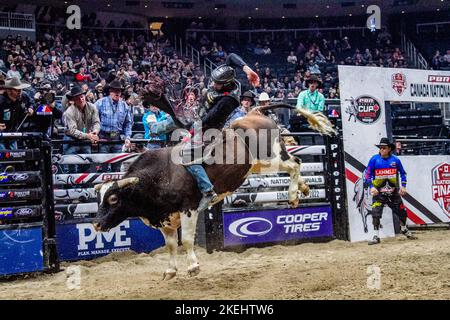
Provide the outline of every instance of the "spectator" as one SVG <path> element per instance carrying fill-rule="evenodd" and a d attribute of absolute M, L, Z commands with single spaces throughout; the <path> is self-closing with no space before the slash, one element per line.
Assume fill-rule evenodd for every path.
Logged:
<path fill-rule="evenodd" d="M 13 132 L 17 131 L 21 123 L 26 116 L 32 116 L 34 113 L 31 100 L 22 90 L 30 87 L 30 84 L 22 83 L 18 77 L 14 77 L 11 79 L 6 80 L 3 89 L 5 89 L 4 93 L 0 97 L 0 131 Z M 7 142 L 0 142 L 0 149 L 17 149 L 17 145 L 15 141 L 12 140 Z"/>
<path fill-rule="evenodd" d="M 161 133 L 151 130 L 153 124 L 154 124 L 168 120 L 169 115 L 154 106 L 150 106 L 143 115 L 142 120 L 145 130 L 145 134 L 144 138 L 148 140 L 147 149 L 154 149 L 161 148 L 161 146 L 167 142 L 167 136 L 166 132 Z"/>
<path fill-rule="evenodd" d="M 80 86 L 74 86 L 66 96 L 69 101 L 69 106 L 63 114 L 63 119 L 65 126 L 65 133 L 64 140 L 71 141 L 89 141 L 93 144 L 95 144 L 99 141 L 100 121 L 97 109 L 95 105 L 87 101 L 85 93 Z M 68 143 L 64 145 L 64 154 L 91 154 L 91 145 L 77 145 Z M 69 165 L 64 168 L 66 173 L 76 172 L 78 173 L 87 171 L 90 165 L 75 166 Z"/>
<path fill-rule="evenodd" d="M 255 103 L 254 94 L 250 91 L 246 91 L 241 97 L 241 105 L 232 112 L 228 118 L 224 126 L 224 128 L 229 128 L 231 124 L 233 121 L 245 116 L 251 109 L 251 108 Z"/>
<path fill-rule="evenodd" d="M 124 100 L 121 97 L 124 89 L 120 81 L 114 80 L 109 85 L 109 96 L 103 98 L 97 101 L 95 104 L 98 110 L 101 126 L 99 137 L 107 141 L 116 141 L 116 144 L 104 144 L 100 146 L 100 152 L 105 153 L 120 153 L 123 145 L 117 142 L 124 137 L 125 148 L 130 148 L 131 144 L 131 132 L 133 120 L 131 110 Z M 111 170 L 117 173 L 120 169 L 120 164 L 111 164 Z M 102 169 L 105 171 L 107 170 L 107 165 L 104 165 Z"/>
<path fill-rule="evenodd" d="M 433 67 L 435 70 L 439 70 L 444 59 L 440 54 L 440 51 L 438 50 L 436 50 L 436 52 L 431 62 Z"/>
<path fill-rule="evenodd" d="M 263 92 L 259 95 L 258 102 L 258 106 L 264 106 L 269 105 L 271 100 L 268 94 L 269 93 Z"/>
<path fill-rule="evenodd" d="M 297 64 L 297 56 L 293 53 L 295 52 L 291 51 L 289 56 L 287 58 L 287 62 L 293 64 Z"/>
<path fill-rule="evenodd" d="M 311 75 L 310 79 L 306 80 L 306 84 L 309 88 L 308 90 L 302 91 L 299 95 L 297 100 L 297 104 L 296 108 L 305 108 L 310 111 L 315 112 L 320 111 L 320 112 L 324 111 L 325 98 L 324 98 L 323 94 L 319 92 L 318 88 L 322 86 L 322 80 L 315 75 Z"/>
<path fill-rule="evenodd" d="M 396 141 L 395 144 L 395 151 L 394 149 L 393 154 L 397 156 L 402 155 L 402 143 L 400 141 Z"/>
<path fill-rule="evenodd" d="M 264 50 L 259 43 L 255 48 L 254 50 L 254 54 L 257 55 L 262 55 L 264 54 Z"/>
<path fill-rule="evenodd" d="M 8 78 L 12 78 L 15 77 L 19 79 L 19 80 L 22 79 L 22 75 L 20 73 L 17 69 L 17 66 L 15 64 L 11 64 L 10 66 L 10 70 L 7 72 L 7 76 Z"/>
<path fill-rule="evenodd" d="M 372 61 L 373 58 L 371 52 L 370 53 L 370 49 L 367 48 L 366 47 L 365 52 L 363 56 L 364 61 L 369 62 L 367 61 Z"/>
<path fill-rule="evenodd" d="M 266 55 L 270 55 L 272 52 L 268 45 L 266 45 L 262 51 L 263 54 Z"/>
<path fill-rule="evenodd" d="M 204 58 L 205 58 L 209 55 L 210 51 L 207 50 L 205 46 L 202 46 L 200 51 L 200 55 Z"/>
<path fill-rule="evenodd" d="M 450 65 L 450 50 L 447 50 L 445 55 L 444 56 L 444 62 L 448 65 Z"/>
<path fill-rule="evenodd" d="M 320 76 L 321 72 L 319 66 L 312 60 L 309 62 L 308 69 L 309 70 L 311 74 L 319 74 Z"/>
<path fill-rule="evenodd" d="M 346 35 L 342 40 L 342 50 L 344 51 L 348 51 L 352 49 L 350 48 L 352 48 L 350 44 L 349 39 Z"/>

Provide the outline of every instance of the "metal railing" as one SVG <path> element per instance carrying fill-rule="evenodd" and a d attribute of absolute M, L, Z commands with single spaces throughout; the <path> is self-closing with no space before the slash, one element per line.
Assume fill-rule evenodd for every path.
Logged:
<path fill-rule="evenodd" d="M 439 33 L 440 32 L 440 28 L 442 25 L 442 29 L 448 28 L 450 27 L 445 27 L 445 25 L 450 25 L 450 21 L 446 21 L 442 22 L 438 22 L 424 23 L 420 23 L 416 24 L 416 33 L 418 34 L 420 33 L 420 29 L 421 27 L 434 26 L 435 28 L 435 33 Z"/>
<path fill-rule="evenodd" d="M 183 43 L 183 39 L 181 37 L 179 38 L 175 35 L 173 40 L 174 44 L 175 51 L 181 57 L 185 57 L 190 59 L 190 61 L 197 65 L 201 64 L 200 56 L 200 52 L 191 45 L 187 43 Z"/>
<path fill-rule="evenodd" d="M 248 34 L 250 42 L 252 34 L 263 33 L 271 33 L 273 40 L 276 33 L 294 33 L 294 38 L 297 38 L 297 33 L 308 32 L 333 31 L 339 32 L 340 37 L 342 37 L 344 32 L 349 31 L 361 31 L 362 36 L 365 36 L 365 32 L 367 32 L 367 27 L 330 27 L 328 28 L 304 28 L 282 29 L 243 29 L 245 30 L 237 29 L 187 29 L 185 32 L 186 39 L 189 38 L 190 33 L 198 32 L 211 34 L 213 40 L 214 38 L 214 34 L 218 33 L 237 34 L 235 35 L 244 34 Z"/>
<path fill-rule="evenodd" d="M 203 68 L 205 77 L 209 77 L 214 69 L 218 67 L 218 65 L 216 64 L 208 58 L 206 58 L 204 59 Z"/>
<path fill-rule="evenodd" d="M 158 31 L 158 34 L 162 34 L 160 30 L 154 30 L 150 29 L 147 27 L 121 27 L 95 26 L 86 26 L 82 25 L 82 28 L 88 30 L 96 30 L 115 31 L 113 30 L 120 31 L 144 31 L 148 32 L 153 31 Z M 39 26 L 43 26 L 61 28 L 67 28 L 65 24 L 49 23 L 45 23 L 37 22 L 39 23 L 35 23 Z"/>
<path fill-rule="evenodd" d="M 7 12 L 0 12 L 0 29 L 18 30 L 31 31 L 35 31 L 36 24 L 35 23 L 35 19 L 34 15 L 30 14 L 26 14 Z"/>
<path fill-rule="evenodd" d="M 423 56 L 416 48 L 412 42 L 408 39 L 407 38 L 405 34 L 402 34 L 401 39 L 401 44 L 402 50 L 406 53 L 409 60 L 413 63 L 414 67 L 421 69 L 428 70 L 429 68 L 427 60 L 423 57 Z"/>
<path fill-rule="evenodd" d="M 407 155 L 450 155 L 450 139 L 440 138 L 404 138 L 400 137 L 396 137 L 395 142 L 401 142 L 402 146 L 402 154 Z"/>

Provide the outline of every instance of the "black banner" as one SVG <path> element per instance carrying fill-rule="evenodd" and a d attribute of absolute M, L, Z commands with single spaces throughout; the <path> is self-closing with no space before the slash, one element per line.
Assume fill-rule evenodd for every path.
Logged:
<path fill-rule="evenodd" d="M 348 230 L 348 220 L 346 204 L 345 173 L 342 135 L 338 134 L 331 137 L 325 136 L 327 153 L 327 160 L 326 177 L 327 181 L 326 185 L 333 213 L 334 233 L 338 239 L 347 240 L 349 239 Z"/>
<path fill-rule="evenodd" d="M 0 153 L 0 162 L 12 162 L 23 161 L 36 160 L 40 160 L 41 154 L 40 150 L 38 149 L 30 149 L 28 150 L 1 150 Z"/>
<path fill-rule="evenodd" d="M 9 207 L 0 207 L 0 221 L 6 221 L 13 220 L 26 219 L 43 216 L 42 215 L 42 206 L 38 205 L 34 205 L 36 206 L 31 206 Z"/>
<path fill-rule="evenodd" d="M 25 185 L 28 187 L 35 187 L 41 185 L 41 177 L 39 172 L 31 171 L 19 171 L 21 172 L 9 173 L 0 173 L 0 187 L 7 186 L 16 186 Z"/>
<path fill-rule="evenodd" d="M 40 200 L 43 194 L 41 189 L 39 188 L 35 188 L 33 189 L 16 189 L 4 190 L 0 190 L 0 203 L 20 202 L 34 200 Z"/>

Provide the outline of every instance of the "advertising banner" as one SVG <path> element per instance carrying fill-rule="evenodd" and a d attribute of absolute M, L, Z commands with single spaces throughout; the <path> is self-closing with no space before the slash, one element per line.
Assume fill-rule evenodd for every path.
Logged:
<path fill-rule="evenodd" d="M 380 141 L 381 137 L 387 137 L 385 101 L 385 94 L 383 85 L 385 78 L 385 68 L 367 67 L 338 66 L 340 83 L 344 154 L 345 158 L 345 166 L 348 215 L 351 241 L 362 241 L 367 240 L 373 236 L 373 227 L 369 210 L 360 202 L 355 201 L 363 194 L 361 178 L 366 166 L 373 155 L 378 153 L 378 149 L 375 145 Z M 383 227 L 380 231 L 380 238 L 395 236 L 392 214 L 390 208 L 385 208 L 381 223 Z"/>
<path fill-rule="evenodd" d="M 38 271 L 42 271 L 44 267 L 43 256 L 42 226 L 35 226 L 33 227 L 26 227 L 8 228 L 0 229 L 0 275 L 8 275 Z"/>
<path fill-rule="evenodd" d="M 308 238 L 327 237 L 333 237 L 333 232 L 332 215 L 330 206 L 317 206 L 311 207 L 277 210 L 253 211 L 229 212 L 223 212 L 223 219 L 224 246 L 245 245 L 260 243 L 280 242 L 292 240 L 299 240 Z"/>
<path fill-rule="evenodd" d="M 361 241 L 371 238 L 373 229 L 370 213 L 371 198 L 363 186 L 363 182 L 361 178 L 371 156 L 379 152 L 375 145 L 379 142 L 381 137 L 388 137 L 387 118 L 391 114 L 386 114 L 385 101 L 426 102 L 450 102 L 450 73 L 445 71 L 349 66 L 338 66 L 340 88 L 345 159 L 345 168 L 347 191 L 349 224 L 351 241 Z M 414 160 L 407 160 L 409 168 L 404 164 L 408 177 L 408 193 L 404 198 L 410 221 L 417 224 L 447 221 L 441 212 L 448 202 L 448 190 L 444 187 L 446 183 L 445 163 L 436 164 L 430 156 L 418 162 L 419 157 L 414 157 Z M 391 210 L 385 207 L 381 223 L 383 227 L 380 231 L 380 237 L 394 236 L 393 219 Z M 426 178 L 420 180 L 420 176 L 424 174 L 424 170 L 435 170 L 426 174 Z M 433 194 L 423 190 L 430 190 L 433 185 Z M 411 183 L 411 178 L 416 181 L 416 184 Z M 438 167 L 431 167 L 432 163 Z"/>
<path fill-rule="evenodd" d="M 65 261 L 84 260 L 91 259 L 106 255 L 113 252 L 127 251 L 132 250 L 136 252 L 150 252 L 164 245 L 164 238 L 159 230 L 147 226 L 139 219 L 130 219 L 124 221 L 116 227 L 107 232 L 96 232 L 92 224 L 88 222 L 84 223 L 71 223 L 57 224 L 58 253 L 61 260 Z"/>
<path fill-rule="evenodd" d="M 450 73 L 445 71 L 425 70 L 403 69 L 396 69 L 386 68 L 384 72 L 385 77 L 384 82 L 385 100 L 390 101 L 406 101 L 429 102 L 450 102 Z"/>
<path fill-rule="evenodd" d="M 450 161 L 449 156 L 441 156 L 399 156 L 407 173 L 408 183 L 407 189 L 408 193 L 403 199 L 408 212 L 408 217 L 411 223 L 415 224 L 450 223 Z"/>

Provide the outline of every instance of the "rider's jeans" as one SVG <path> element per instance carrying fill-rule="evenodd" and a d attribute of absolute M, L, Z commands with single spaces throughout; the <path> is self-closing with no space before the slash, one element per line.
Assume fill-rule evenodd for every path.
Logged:
<path fill-rule="evenodd" d="M 195 179 L 199 188 L 202 193 L 205 193 L 213 190 L 213 186 L 211 182 L 208 177 L 206 172 L 202 165 L 189 165 L 191 166 L 186 166 L 186 168 Z"/>

